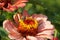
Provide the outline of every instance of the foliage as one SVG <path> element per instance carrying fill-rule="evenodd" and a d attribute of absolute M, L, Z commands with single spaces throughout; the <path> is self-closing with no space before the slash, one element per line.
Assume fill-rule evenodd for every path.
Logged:
<path fill-rule="evenodd" d="M 8 35 L 8 34 L 0 25 L 0 34 L 1 40 L 9 40 Z"/>
<path fill-rule="evenodd" d="M 7 12 L 0 10 L 0 26 L 2 26 L 3 21 L 6 19 L 12 19 L 13 15 L 14 14 L 18 12 L 22 12 L 23 10 L 27 10 L 30 15 L 35 14 L 33 13 L 38 13 L 36 14 L 40 13 L 44 14 L 48 16 L 48 21 L 49 19 L 52 23 L 52 25 L 53 23 L 58 32 L 57 36 L 58 36 L 59 39 L 60 37 L 60 0 L 29 0 L 29 1 L 25 7 L 24 8 L 20 8 L 17 10 L 13 12 Z M 6 40 L 4 39 L 9 40 L 9 38 L 4 36 L 6 36 L 6 33 L 2 27 L 0 27 L 0 35 L 2 39 L 0 40 Z"/>

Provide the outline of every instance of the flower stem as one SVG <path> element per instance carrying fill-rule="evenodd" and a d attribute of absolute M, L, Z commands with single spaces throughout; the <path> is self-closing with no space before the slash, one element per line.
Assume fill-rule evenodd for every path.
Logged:
<path fill-rule="evenodd" d="M 54 37 L 57 37 L 57 30 L 55 29 Z"/>

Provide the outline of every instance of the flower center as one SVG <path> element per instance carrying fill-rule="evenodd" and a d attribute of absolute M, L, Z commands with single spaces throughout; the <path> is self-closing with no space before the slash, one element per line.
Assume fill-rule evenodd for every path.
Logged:
<path fill-rule="evenodd" d="M 37 29 L 38 23 L 37 21 L 31 18 L 25 18 L 27 19 L 23 20 L 22 19 L 18 21 L 20 22 L 18 27 L 18 31 L 25 35 L 35 35 L 37 33 Z"/>

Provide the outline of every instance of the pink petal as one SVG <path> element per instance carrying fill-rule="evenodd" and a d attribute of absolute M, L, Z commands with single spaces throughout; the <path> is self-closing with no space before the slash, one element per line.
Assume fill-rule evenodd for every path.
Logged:
<path fill-rule="evenodd" d="M 10 32 L 16 30 L 17 30 L 16 26 L 13 24 L 14 23 L 9 20 L 5 20 L 3 23 L 3 28 L 8 30 L 5 31 Z"/>
<path fill-rule="evenodd" d="M 54 27 L 51 23 L 50 21 L 43 21 L 38 28 L 38 32 L 40 33 L 37 34 L 39 37 L 51 39 L 53 38 L 53 35 L 52 35 L 54 32 Z"/>
<path fill-rule="evenodd" d="M 28 10 L 24 10 L 23 12 L 23 16 L 24 16 L 27 17 L 25 16 L 29 17 L 30 16 L 27 11 Z"/>
<path fill-rule="evenodd" d="M 26 38 L 23 38 L 23 40 L 26 40 Z"/>
<path fill-rule="evenodd" d="M 26 38 L 18 38 L 20 39 L 15 39 L 18 40 L 26 40 Z"/>
<path fill-rule="evenodd" d="M 22 36 L 18 34 L 11 33 L 7 36 L 11 39 L 18 40 L 24 40 L 26 39 Z"/>
<path fill-rule="evenodd" d="M 9 33 L 8 37 L 11 39 L 22 39 L 24 38 L 20 35 L 22 34 L 16 33 L 10 32 L 12 33 Z"/>
<path fill-rule="evenodd" d="M 41 23 L 38 28 L 38 32 L 40 32 L 44 30 L 48 30 L 53 29 L 54 31 L 54 26 L 52 25 L 50 21 L 46 21 L 42 23 Z"/>
<path fill-rule="evenodd" d="M 13 17 L 17 25 L 18 23 L 19 25 L 19 20 L 21 19 L 22 15 L 18 13 L 13 16 Z"/>
<path fill-rule="evenodd" d="M 42 20 L 45 21 L 47 20 L 47 16 L 46 16 L 42 14 L 33 14 L 32 17 L 38 21 Z"/>
<path fill-rule="evenodd" d="M 52 39 L 54 37 L 51 35 L 42 34 L 40 35 L 35 36 L 38 37 L 48 39 Z"/>
<path fill-rule="evenodd" d="M 32 36 L 27 36 L 27 38 L 26 36 L 27 40 L 37 40 L 37 38 Z"/>
<path fill-rule="evenodd" d="M 36 35 L 37 40 L 47 40 L 47 38 L 37 37 Z"/>
<path fill-rule="evenodd" d="M 27 40 L 45 40 L 45 38 L 37 37 L 31 36 L 27 36 Z"/>
<path fill-rule="evenodd" d="M 44 34 L 48 35 L 52 35 L 54 32 L 54 30 L 45 30 L 37 34 L 38 35 Z"/>
<path fill-rule="evenodd" d="M 9 34 L 9 38 L 12 39 L 20 38 L 21 36 L 20 32 L 19 34 L 16 27 L 14 24 L 12 24 L 14 23 L 9 20 L 5 20 L 3 23 L 3 27 Z"/>
<path fill-rule="evenodd" d="M 0 3 L 0 8 L 4 6 L 4 3 Z"/>

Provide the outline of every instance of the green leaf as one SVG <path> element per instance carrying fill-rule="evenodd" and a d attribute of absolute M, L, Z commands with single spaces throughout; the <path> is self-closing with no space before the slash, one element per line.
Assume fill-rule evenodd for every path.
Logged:
<path fill-rule="evenodd" d="M 8 34 L 1 26 L 0 28 L 0 32 L 1 40 L 10 40 L 8 36 Z"/>
<path fill-rule="evenodd" d="M 25 6 L 24 10 L 28 10 L 34 5 L 30 3 L 29 3 Z"/>
<path fill-rule="evenodd" d="M 1 40 L 11 40 L 7 37 L 1 37 Z"/>
<path fill-rule="evenodd" d="M 59 40 L 60 40 L 60 32 L 58 32 L 58 36 L 57 34 Z"/>
<path fill-rule="evenodd" d="M 0 28 L 0 36 L 3 37 L 7 36 L 8 33 L 1 27 Z"/>
<path fill-rule="evenodd" d="M 44 7 L 40 5 L 36 5 L 36 11 L 38 12 L 42 12 L 43 13 L 45 11 Z"/>

